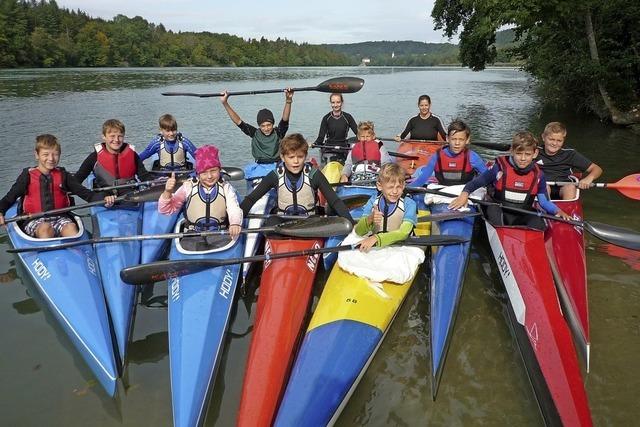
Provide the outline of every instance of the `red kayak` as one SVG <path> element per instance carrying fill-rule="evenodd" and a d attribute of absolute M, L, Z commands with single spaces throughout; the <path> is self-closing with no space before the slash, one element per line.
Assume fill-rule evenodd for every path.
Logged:
<path fill-rule="evenodd" d="M 319 260 L 319 255 L 312 255 L 265 261 L 261 278 L 254 329 L 247 362 L 237 423 L 238 426 L 266 427 L 271 426 L 287 381 L 295 355 L 311 297 L 313 284 Z M 322 247 L 324 243 L 322 239 L 297 239 L 269 237 L 265 244 L 265 254 L 295 251 Z"/>
<path fill-rule="evenodd" d="M 493 226 L 486 221 L 486 226 L 490 245 L 509 298 L 508 310 L 510 322 L 546 425 L 592 426 L 591 414 L 578 361 L 569 330 L 561 312 L 551 270 L 547 259 L 543 232 L 522 227 Z"/>
<path fill-rule="evenodd" d="M 404 169 L 406 173 L 413 175 L 416 169 L 426 164 L 430 158 L 439 148 L 443 146 L 443 143 L 438 141 L 427 141 L 413 142 L 408 140 L 399 144 L 397 152 L 408 155 L 418 157 L 418 160 L 398 158 L 396 162 Z"/>
<path fill-rule="evenodd" d="M 557 221 L 548 221 L 548 225 L 545 235 L 545 245 L 549 261 L 563 307 L 564 315 L 573 333 L 578 349 L 585 361 L 587 372 L 589 371 L 589 359 L 590 347 L 586 265 L 585 244 L 583 232 L 581 228 Z M 583 212 L 579 196 L 572 200 L 553 200 L 556 205 L 575 219 L 579 221 L 583 221 Z"/>

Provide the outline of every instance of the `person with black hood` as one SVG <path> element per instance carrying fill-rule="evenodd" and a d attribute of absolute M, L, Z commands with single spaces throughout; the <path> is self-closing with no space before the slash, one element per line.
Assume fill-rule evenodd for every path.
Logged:
<path fill-rule="evenodd" d="M 279 151 L 280 140 L 285 136 L 289 126 L 289 119 L 291 111 L 291 106 L 294 92 L 290 87 L 284 90 L 285 96 L 285 103 L 281 120 L 276 128 L 275 121 L 273 113 L 268 109 L 261 109 L 257 114 L 257 122 L 259 129 L 243 121 L 241 118 L 228 103 L 228 99 L 229 95 L 227 91 L 222 92 L 221 102 L 231 119 L 247 136 L 251 137 L 251 151 L 256 163 L 249 164 L 245 168 L 245 179 L 249 180 L 262 177 L 268 174 L 270 171 L 275 170 L 277 162 L 280 160 Z"/>

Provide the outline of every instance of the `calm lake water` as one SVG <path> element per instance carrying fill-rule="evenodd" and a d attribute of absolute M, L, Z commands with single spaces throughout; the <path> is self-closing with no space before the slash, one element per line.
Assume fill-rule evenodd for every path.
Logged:
<path fill-rule="evenodd" d="M 560 120 L 569 126 L 568 146 L 575 147 L 606 169 L 602 182 L 611 182 L 640 169 L 640 136 L 627 130 L 608 127 L 593 119 L 577 118 L 569 113 L 542 111 L 529 76 L 513 69 L 491 69 L 478 73 L 456 68 L 288 68 L 242 69 L 195 68 L 191 69 L 0 70 L 0 111 L 4 134 L 0 164 L 0 193 L 6 193 L 22 168 L 33 164 L 33 140 L 38 133 L 57 134 L 63 146 L 62 165 L 74 171 L 100 139 L 102 121 L 115 117 L 127 124 L 127 140 L 141 150 L 157 131 L 157 118 L 168 111 L 178 117 L 179 129 L 197 145 L 211 143 L 221 147 L 223 164 L 242 167 L 249 159 L 249 141 L 228 118 L 218 99 L 166 98 L 159 94 L 165 91 L 210 92 L 314 86 L 327 78 L 344 75 L 362 76 L 366 82 L 361 93 L 346 95 L 344 108 L 358 120 L 374 120 L 378 136 L 385 137 L 401 132 L 407 119 L 417 113 L 417 97 L 424 92 L 433 98 L 432 110 L 446 122 L 459 117 L 470 123 L 474 141 L 508 143 L 515 130 L 528 129 L 539 135 L 547 121 Z M 432 402 L 429 376 L 427 275 L 421 272 L 383 344 L 338 422 L 342 426 L 473 425 L 542 425 L 542 420 L 505 317 L 503 291 L 484 241 L 478 240 L 474 245 L 456 327 L 437 400 Z M 47 311 L 42 310 L 34 287 L 14 256 L 5 252 L 11 246 L 4 231 L 0 236 L 0 375 L 0 425 L 95 425 L 104 426 L 171 425 L 171 414 L 166 309 L 138 307 L 126 374 L 116 400 L 107 397 Z M 590 372 L 584 379 L 596 425 L 633 425 L 640 415 L 637 403 L 640 387 L 640 252 L 616 252 L 587 234 L 587 249 L 592 343 Z M 207 425 L 232 425 L 235 419 L 257 295 L 251 295 L 238 303 L 207 416 Z M 586 219 L 640 230 L 639 204 L 611 190 L 593 190 L 584 195 Z M 330 110 L 326 93 L 302 92 L 295 94 L 290 129 L 315 140 L 321 116 Z M 235 97 L 230 102 L 245 121 L 253 124 L 258 108 L 269 107 L 278 118 L 284 104 L 282 94 Z M 166 285 L 157 284 L 155 294 L 166 294 Z M 478 150 L 487 159 L 498 153 Z"/>

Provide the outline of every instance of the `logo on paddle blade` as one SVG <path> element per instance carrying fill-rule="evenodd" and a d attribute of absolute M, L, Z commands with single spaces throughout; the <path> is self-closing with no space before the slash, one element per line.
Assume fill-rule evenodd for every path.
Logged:
<path fill-rule="evenodd" d="M 318 261 L 320 254 L 313 254 L 315 255 L 310 255 L 307 259 L 307 266 L 311 272 L 315 272 L 317 268 L 318 264 Z M 312 249 L 320 249 L 321 247 L 319 243 L 315 242 Z"/>
<path fill-rule="evenodd" d="M 272 253 L 272 249 L 270 244 L 268 240 L 265 243 L 264 254 L 266 258 L 264 262 L 263 263 L 263 271 L 266 271 L 269 266 L 270 266 L 272 261 L 269 257 Z"/>
<path fill-rule="evenodd" d="M 530 327 L 526 327 L 527 333 L 533 346 L 535 351 L 537 348 L 537 344 L 539 339 L 537 325 L 538 324 L 534 323 Z"/>

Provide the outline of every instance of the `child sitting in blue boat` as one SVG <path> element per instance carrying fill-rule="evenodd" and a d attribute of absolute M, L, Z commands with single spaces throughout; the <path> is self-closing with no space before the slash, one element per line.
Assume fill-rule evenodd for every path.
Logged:
<path fill-rule="evenodd" d="M 170 114 L 164 114 L 159 119 L 159 127 L 160 133 L 153 138 L 143 152 L 139 154 L 140 159 L 143 161 L 157 154 L 158 159 L 154 161 L 153 170 L 188 170 L 193 167 L 192 163 L 188 161 L 188 155 L 190 155 L 191 159 L 195 159 L 195 154 L 197 149 L 188 138 L 178 131 L 178 126 L 175 117 Z"/>
<path fill-rule="evenodd" d="M 340 181 L 355 183 L 365 181 L 375 180 L 382 164 L 393 162 L 382 142 L 376 139 L 375 131 L 373 122 L 367 121 L 358 123 L 357 140 L 348 155 L 345 161 Z"/>
<path fill-rule="evenodd" d="M 471 140 L 470 133 L 470 128 L 461 120 L 455 120 L 448 126 L 447 135 L 448 146 L 437 150 L 429 160 L 427 164 L 416 171 L 412 186 L 422 186 L 428 183 L 433 174 L 437 183 L 444 186 L 451 186 L 465 184 L 476 176 L 485 172 L 487 168 L 481 157 L 475 152 L 468 148 Z"/>
<path fill-rule="evenodd" d="M 340 216 L 351 220 L 350 214 L 344 203 L 337 195 L 322 173 L 305 162 L 307 157 L 309 145 L 302 135 L 297 133 L 288 135 L 280 141 L 280 157 L 282 161 L 275 170 L 266 175 L 254 190 L 244 198 L 240 206 L 246 215 L 253 205 L 265 194 L 272 189 L 277 189 L 277 210 L 279 214 L 300 215 L 312 215 L 317 213 L 318 207 L 317 191 L 322 192 L 330 207 Z"/>
<path fill-rule="evenodd" d="M 538 154 L 538 142 L 532 132 L 524 131 L 514 134 L 510 155 L 498 157 L 491 168 L 465 185 L 462 193 L 449 204 L 449 208 L 456 209 L 466 206 L 470 193 L 481 187 L 490 186 L 489 192 L 498 204 L 488 206 L 485 212 L 488 220 L 495 225 L 521 225 L 541 230 L 545 228 L 543 220 L 536 215 L 524 214 L 502 209 L 502 206 L 514 207 L 535 212 L 534 203 L 536 199 L 539 205 L 545 212 L 566 219 L 572 218 L 547 199 L 546 181 L 544 174 L 533 160 Z"/>
<path fill-rule="evenodd" d="M 294 91 L 290 87 L 285 90 L 285 103 L 281 119 L 277 127 L 274 127 L 275 121 L 273 113 L 267 109 L 261 109 L 257 114 L 257 122 L 259 129 L 243 121 L 233 108 L 229 105 L 228 100 L 229 95 L 227 91 L 223 92 L 221 102 L 231 119 L 245 134 L 251 138 L 251 152 L 256 162 L 245 167 L 245 179 L 254 179 L 264 176 L 270 171 L 275 169 L 276 163 L 280 160 L 278 151 L 280 141 L 286 134 L 289 127 L 289 121 Z"/>
<path fill-rule="evenodd" d="M 101 193 L 94 192 L 86 188 L 70 173 L 58 165 L 61 153 L 61 147 L 56 137 L 50 134 L 43 134 L 36 137 L 35 150 L 35 158 L 38 165 L 34 168 L 25 168 L 21 173 L 9 191 L 0 201 L 0 226 L 5 224 L 4 214 L 15 203 L 18 198 L 22 198 L 20 211 L 25 214 L 37 213 L 71 206 L 70 193 L 77 195 L 87 201 L 95 201 L 104 199 L 106 206 L 111 206 L 115 200 L 115 196 L 106 196 Z M 37 218 L 29 221 L 22 227 L 27 235 L 38 238 L 69 237 L 78 234 L 78 227 L 74 220 L 68 215 L 60 215 Z"/>
<path fill-rule="evenodd" d="M 232 186 L 221 178 L 221 166 L 218 149 L 212 145 L 206 145 L 199 148 L 196 153 L 195 164 L 196 178 L 185 181 L 179 189 L 174 193 L 176 185 L 175 173 L 172 174 L 165 184 L 165 191 L 161 194 L 158 204 L 158 211 L 163 214 L 170 215 L 178 211 L 184 207 L 184 216 L 188 230 L 201 231 L 223 229 L 228 229 L 231 237 L 235 240 L 240 234 L 243 217 L 242 211 L 238 204 L 236 191 Z"/>
<path fill-rule="evenodd" d="M 374 246 L 384 247 L 406 239 L 410 234 L 417 221 L 417 210 L 415 202 L 409 197 L 403 197 L 405 186 L 405 172 L 397 163 L 386 163 L 380 170 L 376 184 L 379 194 L 372 196 L 362 210 L 371 213 L 360 218 L 354 229 L 359 236 L 371 235 L 360 242 L 360 250 L 366 252 Z"/>
<path fill-rule="evenodd" d="M 102 125 L 102 143 L 94 145 L 94 151 L 85 159 L 76 173 L 75 178 L 80 182 L 84 181 L 92 172 L 95 176 L 94 188 L 108 187 L 133 182 L 138 178 L 142 181 L 150 180 L 155 177 L 146 170 L 142 161 L 132 146 L 124 142 L 125 132 L 125 125 L 117 119 L 109 119 Z M 124 192 L 133 191 L 129 189 Z"/>

